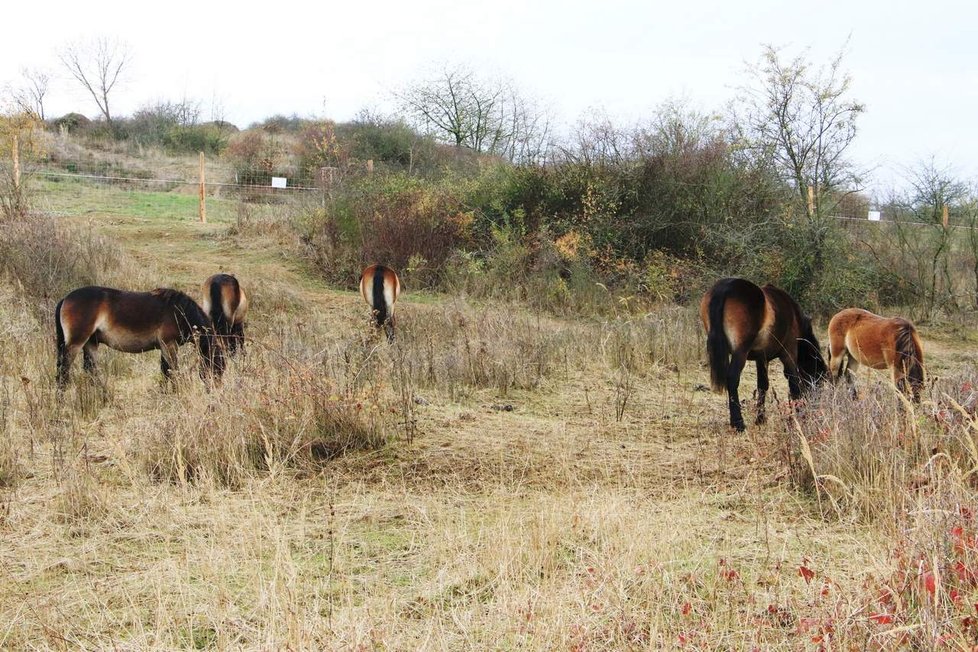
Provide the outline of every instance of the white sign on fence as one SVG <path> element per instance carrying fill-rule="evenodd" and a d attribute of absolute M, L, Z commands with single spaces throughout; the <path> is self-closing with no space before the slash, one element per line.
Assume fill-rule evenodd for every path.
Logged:
<path fill-rule="evenodd" d="M 287 188 L 287 178 L 283 177 L 276 177 L 272 176 L 271 179 L 271 187 L 276 188 Z"/>
<path fill-rule="evenodd" d="M 868 221 L 881 221 L 881 211 L 868 211 Z"/>

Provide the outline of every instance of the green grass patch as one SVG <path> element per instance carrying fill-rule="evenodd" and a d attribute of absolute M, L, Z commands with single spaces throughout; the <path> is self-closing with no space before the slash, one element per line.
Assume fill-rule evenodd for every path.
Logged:
<path fill-rule="evenodd" d="M 36 182 L 38 208 L 45 211 L 76 216 L 113 216 L 137 218 L 154 221 L 193 222 L 198 220 L 198 196 L 191 185 L 179 186 L 171 190 L 157 190 L 145 188 L 134 188 L 128 185 L 94 182 L 71 179 L 63 180 L 40 178 Z M 241 202 L 231 199 L 207 197 L 206 204 L 208 222 L 229 223 L 235 219 Z"/>

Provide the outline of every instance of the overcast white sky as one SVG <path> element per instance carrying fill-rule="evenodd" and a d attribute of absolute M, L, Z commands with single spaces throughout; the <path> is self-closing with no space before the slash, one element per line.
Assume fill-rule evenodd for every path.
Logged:
<path fill-rule="evenodd" d="M 442 62 L 457 62 L 515 79 L 524 90 L 550 104 L 561 123 L 573 123 L 588 109 L 601 109 L 622 122 L 640 120 L 666 99 L 682 97 L 704 110 L 721 109 L 745 80 L 745 64 L 757 60 L 763 42 L 783 46 L 789 55 L 809 48 L 809 59 L 821 64 L 850 39 L 845 63 L 854 80 L 852 97 L 867 105 L 852 152 L 859 164 L 877 169 L 872 187 L 890 185 L 904 166 L 932 156 L 966 178 L 978 178 L 978 2 L 834 1 L 807 3 L 760 0 L 733 2 L 606 0 L 600 2 L 509 0 L 473 4 L 452 0 L 232 3 L 176 0 L 167 2 L 60 2 L 6 3 L 0 12 L 7 26 L 0 40 L 0 84 L 17 81 L 21 66 L 47 67 L 60 76 L 50 92 L 49 113 L 56 115 L 75 109 L 94 117 L 98 109 L 63 73 L 56 54 L 67 41 L 99 35 L 117 36 L 129 42 L 135 58 L 126 84 L 117 91 L 116 112 L 125 115 L 147 101 L 187 97 L 203 99 L 206 113 L 215 97 L 227 119 L 241 126 L 275 113 L 350 118 L 362 108 L 391 108 L 390 92 Z"/>

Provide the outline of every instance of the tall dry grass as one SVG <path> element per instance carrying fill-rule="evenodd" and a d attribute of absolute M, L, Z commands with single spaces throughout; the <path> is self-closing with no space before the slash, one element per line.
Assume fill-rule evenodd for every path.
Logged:
<path fill-rule="evenodd" d="M 973 606 L 978 595 L 978 526 L 975 519 L 978 460 L 978 420 L 974 411 L 978 402 L 978 375 L 968 369 L 942 377 L 928 388 L 920 405 L 909 403 L 890 383 L 862 384 L 857 398 L 852 399 L 846 387 L 826 387 L 800 415 L 787 418 L 781 444 L 786 465 L 796 483 L 812 494 L 823 517 L 850 523 L 868 523 L 883 537 L 883 551 L 876 564 L 883 570 L 870 576 L 857 594 L 861 614 L 861 644 L 874 649 L 969 649 L 978 643 L 978 627 Z"/>
<path fill-rule="evenodd" d="M 253 279 L 248 354 L 233 361 L 221 384 L 203 384 L 186 349 L 175 383 L 160 385 L 157 357 L 106 353 L 97 379 L 77 372 L 67 394 L 54 393 L 52 333 L 25 284 L 0 282 L 0 473 L 14 479 L 0 490 L 0 647 L 127 649 L 880 649 L 974 646 L 975 539 L 973 377 L 951 374 L 930 390 L 923 406 L 905 414 L 889 390 L 866 383 L 857 403 L 832 389 L 744 438 L 726 434 L 724 401 L 694 389 L 707 378 L 700 364 L 704 342 L 694 309 L 669 307 L 615 319 L 545 316 L 523 304 L 406 296 L 398 306 L 398 335 L 393 347 L 371 330 L 360 298 L 318 292 L 274 273 Z M 277 237 L 272 224 L 244 224 L 233 237 Z M 139 272 L 125 254 L 101 282 Z M 593 410 L 583 387 L 600 387 L 609 406 Z M 495 411 L 497 404 L 517 404 L 515 412 Z M 767 465 L 777 445 L 781 464 Z"/>
<path fill-rule="evenodd" d="M 248 360 L 232 367 L 219 384 L 202 391 L 189 377 L 177 393 L 167 397 L 156 418 L 141 431 L 134 451 L 140 464 L 154 481 L 199 483 L 238 488 L 249 478 L 286 471 L 314 472 L 327 461 L 349 452 L 378 450 L 396 439 L 392 403 L 369 385 L 356 390 L 342 390 L 332 379 L 321 374 L 318 368 L 301 368 L 268 351 L 250 351 Z"/>

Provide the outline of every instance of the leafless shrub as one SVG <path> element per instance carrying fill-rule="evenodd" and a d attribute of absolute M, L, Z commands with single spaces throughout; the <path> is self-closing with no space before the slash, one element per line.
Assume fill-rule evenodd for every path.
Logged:
<path fill-rule="evenodd" d="M 76 287 L 104 283 L 118 267 L 120 259 L 115 245 L 105 238 L 96 234 L 92 230 L 67 225 L 53 218 L 34 217 L 21 221 L 0 224 L 0 267 L 21 286 L 27 295 L 43 304 L 45 311 L 53 308 L 54 302 Z"/>

